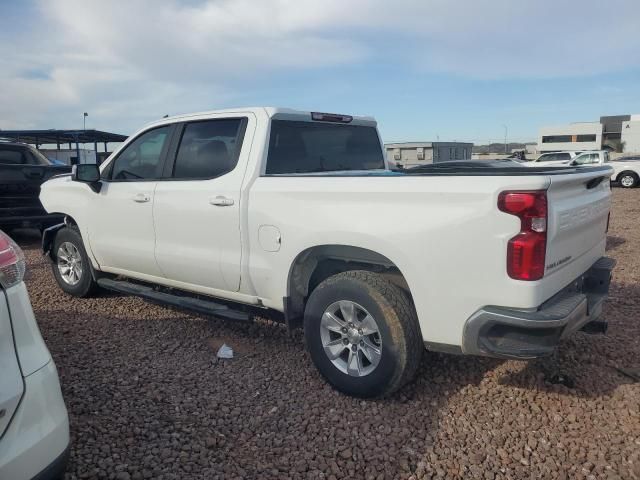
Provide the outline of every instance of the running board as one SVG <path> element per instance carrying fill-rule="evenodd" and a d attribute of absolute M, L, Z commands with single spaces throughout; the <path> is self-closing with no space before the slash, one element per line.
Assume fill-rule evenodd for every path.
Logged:
<path fill-rule="evenodd" d="M 122 293 L 138 296 L 155 303 L 192 311 L 199 314 L 210 315 L 223 319 L 239 321 L 246 321 L 250 320 L 250 315 L 245 312 L 231 309 L 226 305 L 203 299 L 167 293 L 155 290 L 151 287 L 130 282 L 125 281 L 113 280 L 109 278 L 100 278 L 96 281 L 100 287 Z"/>

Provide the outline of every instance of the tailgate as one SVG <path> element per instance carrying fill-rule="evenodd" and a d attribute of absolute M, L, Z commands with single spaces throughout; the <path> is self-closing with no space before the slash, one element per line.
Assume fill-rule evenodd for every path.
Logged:
<path fill-rule="evenodd" d="M 575 280 L 574 276 L 577 267 L 579 276 L 603 255 L 609 211 L 611 202 L 611 193 L 609 181 L 612 169 L 608 167 L 582 167 L 579 172 L 550 176 L 550 186 L 547 193 L 548 205 L 548 232 L 545 276 L 552 275 L 557 276 L 566 270 L 568 278 L 564 279 L 567 284 Z"/>

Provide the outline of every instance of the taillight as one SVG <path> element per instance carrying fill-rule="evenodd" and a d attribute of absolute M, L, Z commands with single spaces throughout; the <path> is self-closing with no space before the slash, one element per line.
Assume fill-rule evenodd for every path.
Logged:
<path fill-rule="evenodd" d="M 498 200 L 498 208 L 504 212 L 519 217 L 521 221 L 521 228 L 519 233 L 509 240 L 507 251 L 507 273 L 512 279 L 532 281 L 541 279 L 544 275 L 547 237 L 547 201 L 546 190 L 538 191 L 507 191 L 500 193 Z"/>
<path fill-rule="evenodd" d="M 13 240 L 0 230 L 0 286 L 6 289 L 16 284 L 20 283 L 23 279 L 25 271 L 25 261 L 23 252 Z"/>

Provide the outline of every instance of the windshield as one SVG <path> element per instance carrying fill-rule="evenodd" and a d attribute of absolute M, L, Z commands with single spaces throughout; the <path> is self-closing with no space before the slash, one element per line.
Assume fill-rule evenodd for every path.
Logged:
<path fill-rule="evenodd" d="M 47 157 L 38 150 L 32 147 L 29 147 L 29 151 L 35 156 L 40 164 L 45 165 L 49 165 L 53 164 Z"/>
<path fill-rule="evenodd" d="M 554 153 L 543 154 L 535 161 L 539 162 L 562 161 L 566 161 L 571 159 L 570 153 L 564 152 L 560 152 Z"/>
<path fill-rule="evenodd" d="M 376 128 L 372 126 L 346 125 L 344 124 L 281 120 L 272 120 L 271 131 L 266 169 L 266 174 L 285 174 L 385 169 L 383 152 Z"/>

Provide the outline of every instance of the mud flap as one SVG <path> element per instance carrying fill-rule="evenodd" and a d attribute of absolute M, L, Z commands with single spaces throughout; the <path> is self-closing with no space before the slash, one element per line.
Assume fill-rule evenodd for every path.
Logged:
<path fill-rule="evenodd" d="M 42 249 L 43 255 L 48 255 L 51 259 L 51 251 L 52 247 L 57 231 L 65 227 L 65 223 L 60 223 L 45 229 L 42 234 Z"/>

